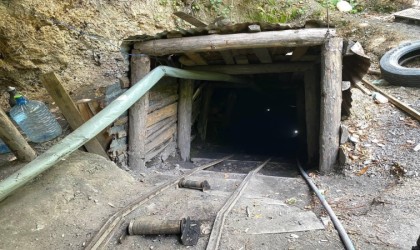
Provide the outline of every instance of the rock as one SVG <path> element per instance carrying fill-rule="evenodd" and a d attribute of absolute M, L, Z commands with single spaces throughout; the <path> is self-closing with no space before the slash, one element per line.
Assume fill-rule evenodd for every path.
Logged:
<path fill-rule="evenodd" d="M 338 2 L 336 6 L 339 11 L 342 12 L 350 12 L 353 8 L 350 4 L 349 2 L 345 1 L 342 1 Z"/>
<path fill-rule="evenodd" d="M 356 143 L 360 142 L 358 136 L 354 135 L 353 136 L 349 136 L 349 140 L 354 143 Z"/>
<path fill-rule="evenodd" d="M 379 93 L 375 92 L 373 92 L 372 95 L 374 101 L 379 104 L 387 103 L 388 101 L 388 99 L 386 97 Z"/>
<path fill-rule="evenodd" d="M 347 142 L 349 138 L 349 132 L 347 127 L 343 125 L 341 125 L 340 128 L 340 144 L 343 144 Z"/>
<path fill-rule="evenodd" d="M 420 150 L 420 142 L 415 148 L 414 146 L 414 151 L 416 152 Z"/>

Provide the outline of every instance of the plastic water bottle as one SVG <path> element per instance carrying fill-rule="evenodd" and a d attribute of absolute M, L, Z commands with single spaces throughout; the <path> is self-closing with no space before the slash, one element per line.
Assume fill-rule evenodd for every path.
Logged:
<path fill-rule="evenodd" d="M 61 135 L 62 131 L 61 127 L 58 123 L 45 104 L 39 101 L 31 101 L 26 99 L 21 95 L 18 94 L 14 97 L 16 101 L 16 106 L 12 107 L 10 111 L 10 115 L 12 118 L 19 126 L 27 136 L 30 141 L 38 143 L 47 141 L 57 137 L 57 136 Z"/>
<path fill-rule="evenodd" d="M 0 139 L 0 154 L 9 153 L 10 151 L 10 150 L 6 144 Z"/>

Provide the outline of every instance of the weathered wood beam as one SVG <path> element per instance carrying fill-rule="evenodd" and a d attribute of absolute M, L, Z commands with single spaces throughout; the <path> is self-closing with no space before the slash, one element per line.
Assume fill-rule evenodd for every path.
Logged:
<path fill-rule="evenodd" d="M 227 65 L 231 65 L 235 64 L 235 62 L 233 58 L 232 52 L 228 50 L 226 51 L 220 51 L 220 53 L 224 61 Z"/>
<path fill-rule="evenodd" d="M 241 65 L 245 65 L 249 64 L 249 61 L 246 55 L 235 55 L 234 57 L 236 64 Z"/>
<path fill-rule="evenodd" d="M 309 48 L 310 47 L 298 47 L 296 48 L 295 48 L 291 56 L 290 62 L 291 61 L 299 61 L 307 52 Z"/>
<path fill-rule="evenodd" d="M 173 14 L 178 17 L 187 22 L 197 27 L 205 27 L 209 24 L 207 24 L 200 20 L 184 12 L 180 11 L 176 12 L 173 13 Z"/>
<path fill-rule="evenodd" d="M 9 148 L 14 154 L 19 161 L 29 162 L 36 158 L 36 154 L 35 152 L 19 132 L 12 122 L 8 117 L 6 113 L 0 107 L 0 137 L 3 141 Z"/>
<path fill-rule="evenodd" d="M 257 49 L 253 49 L 253 51 L 256 55 L 261 63 L 271 63 L 273 62 L 270 54 L 268 50 L 269 49 L 263 48 L 255 48 Z"/>
<path fill-rule="evenodd" d="M 146 138 L 149 98 L 149 93 L 147 93 L 129 109 L 129 130 L 128 143 L 129 147 L 128 158 L 128 164 L 130 169 L 145 169 L 146 145 Z M 132 50 L 131 65 L 131 84 L 135 84 L 148 74 L 150 71 L 150 59 L 147 55 L 141 54 L 141 52 L 137 50 Z"/>
<path fill-rule="evenodd" d="M 177 129 L 177 125 L 176 124 L 172 124 L 169 128 L 163 131 L 162 132 L 162 133 L 158 135 L 150 142 L 146 144 L 146 151 L 149 152 L 157 147 L 163 143 L 168 140 L 173 136 Z"/>
<path fill-rule="evenodd" d="M 303 72 L 311 68 L 313 64 L 311 63 L 276 63 L 274 64 L 263 64 L 231 65 L 219 65 L 199 66 L 195 66 L 185 68 L 191 70 L 195 70 L 215 72 L 230 74 L 234 75 L 245 74 L 253 74 L 276 73 L 299 72 Z"/>
<path fill-rule="evenodd" d="M 185 53 L 185 55 L 197 65 L 206 65 L 208 64 L 204 59 L 199 53 Z"/>
<path fill-rule="evenodd" d="M 162 99 L 161 101 L 157 102 L 152 105 L 149 106 L 148 111 L 150 113 L 160 109 L 169 105 L 177 101 L 179 97 L 178 94 L 174 94 Z M 150 102 L 149 103 L 150 105 Z"/>
<path fill-rule="evenodd" d="M 153 134 L 154 134 L 163 127 L 173 123 L 177 121 L 177 116 L 175 115 L 170 117 L 169 117 L 147 128 L 147 136 L 148 138 L 153 136 Z"/>
<path fill-rule="evenodd" d="M 319 152 L 319 127 L 320 122 L 319 118 L 320 114 L 320 80 L 315 67 L 305 72 L 304 76 L 305 98 L 306 129 L 307 145 L 307 154 L 308 158 L 307 161 L 308 165 L 317 164 L 318 160 Z"/>
<path fill-rule="evenodd" d="M 321 174 L 326 174 L 330 173 L 334 170 L 334 166 L 337 161 L 339 145 L 339 135 L 341 116 L 342 93 L 341 89 L 342 75 L 342 56 L 343 40 L 340 38 L 329 38 L 322 47 L 321 72 L 321 95 L 320 118 L 320 170 Z"/>
<path fill-rule="evenodd" d="M 204 88 L 203 93 L 203 103 L 201 107 L 198 124 L 198 131 L 202 140 L 205 141 L 206 137 L 208 119 L 208 115 L 210 110 L 210 105 L 211 99 L 213 92 L 213 87 L 208 85 Z"/>
<path fill-rule="evenodd" d="M 172 116 L 177 114 L 177 109 L 178 103 L 176 102 L 155 111 L 154 112 L 149 114 L 146 119 L 147 123 L 146 122 L 147 127 L 151 126 L 156 123 L 164 119 Z"/>
<path fill-rule="evenodd" d="M 57 105 L 66 119 L 72 130 L 75 130 L 86 122 L 82 117 L 76 105 L 71 98 L 62 85 L 61 82 L 56 75 L 52 72 L 50 72 L 41 76 L 41 81 L 46 89 Z M 96 137 L 84 144 L 84 146 L 87 150 L 89 152 L 97 154 L 109 159 L 108 155 Z"/>
<path fill-rule="evenodd" d="M 192 104 L 194 81 L 192 80 L 181 80 L 180 87 L 180 96 L 178 110 L 178 146 L 180 153 L 182 161 L 189 161 L 190 157 L 191 137 L 191 130 L 192 108 Z"/>
<path fill-rule="evenodd" d="M 135 43 L 134 47 L 143 53 L 154 56 L 159 56 L 171 54 L 177 54 L 191 52 L 222 51 L 233 49 L 248 49 L 274 47 L 296 47 L 321 45 L 324 43 L 326 34 L 329 29 L 321 28 L 318 29 L 314 28 L 312 29 L 284 30 L 282 31 L 272 31 L 253 33 L 246 33 L 217 35 L 217 34 L 205 36 L 155 40 Z M 330 30 L 331 35 L 335 35 L 335 30 Z"/>

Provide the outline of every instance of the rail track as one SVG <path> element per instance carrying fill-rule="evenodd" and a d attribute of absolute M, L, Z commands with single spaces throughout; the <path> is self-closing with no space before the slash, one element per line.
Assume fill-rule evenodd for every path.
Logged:
<path fill-rule="evenodd" d="M 233 154 L 197 167 L 185 174 L 175 178 L 149 191 L 115 213 L 109 218 L 86 246 L 85 249 L 90 250 L 103 249 L 113 237 L 118 229 L 125 221 L 125 217 L 137 209 L 143 204 L 152 199 L 159 194 L 163 193 L 166 190 L 176 185 L 184 178 L 191 176 L 199 171 L 207 169 L 225 161 L 233 157 Z M 213 249 L 218 249 L 220 239 L 223 229 L 224 222 L 227 215 L 233 207 L 254 175 L 264 167 L 271 159 L 268 159 L 253 170 L 249 172 L 247 176 L 243 179 L 241 183 L 217 214 L 207 247 L 208 250 Z"/>
<path fill-rule="evenodd" d="M 145 203 L 158 195 L 163 193 L 170 188 L 175 186 L 183 179 L 203 170 L 207 169 L 230 159 L 234 155 L 230 155 L 222 158 L 192 169 L 186 173 L 178 177 L 176 177 L 156 187 L 142 195 L 128 205 L 122 208 L 115 213 L 108 219 L 94 236 L 85 248 L 89 250 L 94 249 L 103 249 L 107 246 L 108 242 L 112 239 L 119 229 L 121 229 L 126 217 L 139 208 Z M 259 161 L 255 161 L 259 164 L 253 170 L 249 171 L 245 178 L 241 182 L 226 201 L 215 217 L 210 236 L 205 250 L 218 250 L 226 218 L 254 176 L 271 161 L 271 157 L 263 162 Z M 341 230 L 338 230 L 342 239 L 343 239 L 343 230 L 345 239 L 343 242 L 347 249 L 354 249 L 353 245 L 341 225 L 342 224 L 336 224 L 336 221 L 333 221 L 337 228 L 341 227 Z M 308 183 L 311 188 L 317 193 L 316 187 L 312 184 L 298 162 L 297 164 L 300 170 L 302 175 Z M 122 241 L 127 232 L 119 232 L 122 236 L 118 239 Z M 335 217 L 334 213 L 329 215 Z"/>

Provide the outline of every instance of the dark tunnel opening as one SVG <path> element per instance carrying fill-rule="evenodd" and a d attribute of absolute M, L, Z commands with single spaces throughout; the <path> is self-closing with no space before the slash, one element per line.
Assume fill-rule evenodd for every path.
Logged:
<path fill-rule="evenodd" d="M 298 151 L 302 146 L 302 140 L 305 128 L 299 127 L 299 117 L 298 113 L 299 97 L 298 91 L 303 84 L 303 78 L 296 77 L 296 74 L 266 74 L 254 76 L 254 83 L 247 86 L 230 86 L 227 84 L 221 86 L 215 85 L 213 89 L 209 110 L 206 142 L 215 145 L 219 145 L 233 153 L 237 153 L 278 156 L 292 158 L 296 157 Z"/>

